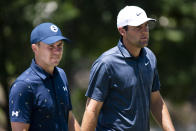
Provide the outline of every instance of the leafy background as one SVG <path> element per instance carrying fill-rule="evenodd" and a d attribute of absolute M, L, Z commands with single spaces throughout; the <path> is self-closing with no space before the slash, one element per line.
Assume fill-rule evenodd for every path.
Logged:
<path fill-rule="evenodd" d="M 184 130 L 191 131 L 196 130 L 196 92 L 196 54 L 195 50 L 196 30 L 196 1 L 194 0 L 145 0 L 88 0 L 58 0 L 54 1 L 46 0 L 1 0 L 0 3 L 0 130 L 10 130 L 10 126 L 8 112 L 8 103 L 9 89 L 11 84 L 16 78 L 20 74 L 30 65 L 33 54 L 30 47 L 30 34 L 32 29 L 38 24 L 44 22 L 52 22 L 58 25 L 61 29 L 64 35 L 71 39 L 73 43 L 65 45 L 64 54 L 60 67 L 64 69 L 67 74 L 71 91 L 72 102 L 73 106 L 73 111 L 80 124 L 83 115 L 86 99 L 84 95 L 87 88 L 89 77 L 89 71 L 94 60 L 105 51 L 116 45 L 119 38 L 119 34 L 116 27 L 116 18 L 120 9 L 127 5 L 136 5 L 142 7 L 147 13 L 149 17 L 157 18 L 157 22 L 150 31 L 150 36 L 149 47 L 153 50 L 157 57 L 158 63 L 158 68 L 162 86 L 161 92 L 168 105 L 174 123 L 177 130 Z M 159 130 L 159 128 L 152 128 L 158 126 L 152 119 L 151 126 L 151 130 Z"/>

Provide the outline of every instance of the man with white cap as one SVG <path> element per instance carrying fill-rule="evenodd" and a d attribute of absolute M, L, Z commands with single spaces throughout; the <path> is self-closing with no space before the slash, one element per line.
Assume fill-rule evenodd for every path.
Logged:
<path fill-rule="evenodd" d="M 72 113 L 72 107 L 70 97 L 70 92 L 68 87 L 68 83 L 65 72 L 61 68 L 57 67 L 62 57 L 63 51 L 63 41 L 70 41 L 65 37 L 63 36 L 60 30 L 57 26 L 52 23 L 42 23 L 34 28 L 31 34 L 31 46 L 34 53 L 35 58 L 33 59 L 30 67 L 20 75 L 12 85 L 10 92 L 9 101 L 9 107 L 11 126 L 13 131 L 69 131 L 79 131 L 80 127 L 78 123 L 74 117 Z"/>
<path fill-rule="evenodd" d="M 159 92 L 160 86 L 155 56 L 151 50 L 147 48 L 149 36 L 148 21 L 155 21 L 153 18 L 148 18 L 144 10 L 136 6 L 127 6 L 119 12 L 117 19 L 117 27 L 121 37 L 118 43 L 118 45 L 102 54 L 93 64 L 90 75 L 90 80 L 86 96 L 88 97 L 85 111 L 81 127 L 82 131 L 94 131 L 92 130 L 101 131 L 150 131 L 149 116 L 150 110 L 164 131 L 173 131 L 175 130 L 173 125 L 166 105 Z"/>

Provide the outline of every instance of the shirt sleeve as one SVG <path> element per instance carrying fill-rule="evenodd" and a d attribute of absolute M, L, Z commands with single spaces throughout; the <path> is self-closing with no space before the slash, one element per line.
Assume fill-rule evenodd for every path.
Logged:
<path fill-rule="evenodd" d="M 158 73 L 157 68 L 155 68 L 154 79 L 153 79 L 152 92 L 160 90 L 160 82 Z"/>
<path fill-rule="evenodd" d="M 31 113 L 32 113 L 33 97 L 32 93 L 31 86 L 26 83 L 22 81 L 17 81 L 12 85 L 9 96 L 9 114 L 11 122 L 19 122 L 30 123 Z"/>
<path fill-rule="evenodd" d="M 97 61 L 99 62 L 95 62 L 95 64 L 93 64 L 90 75 L 90 79 L 88 88 L 86 93 L 86 97 L 87 96 L 95 100 L 102 101 L 102 103 L 105 99 L 108 93 L 110 85 L 110 78 L 111 78 L 108 72 L 107 65 L 101 61 Z"/>

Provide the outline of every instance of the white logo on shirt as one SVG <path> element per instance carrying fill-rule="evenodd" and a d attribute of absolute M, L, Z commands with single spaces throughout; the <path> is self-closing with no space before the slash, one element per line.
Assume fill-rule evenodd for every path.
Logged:
<path fill-rule="evenodd" d="M 145 66 L 147 66 L 149 64 L 149 60 L 146 64 L 145 62 Z"/>
<path fill-rule="evenodd" d="M 50 27 L 51 31 L 56 32 L 58 32 L 58 27 L 54 25 L 51 25 Z"/>
<path fill-rule="evenodd" d="M 12 111 L 12 116 L 14 116 L 18 117 L 19 113 L 18 111 Z"/>
<path fill-rule="evenodd" d="M 64 91 L 67 91 L 67 88 L 63 86 Z"/>
<path fill-rule="evenodd" d="M 118 85 L 116 84 L 112 85 L 115 87 L 118 87 Z"/>

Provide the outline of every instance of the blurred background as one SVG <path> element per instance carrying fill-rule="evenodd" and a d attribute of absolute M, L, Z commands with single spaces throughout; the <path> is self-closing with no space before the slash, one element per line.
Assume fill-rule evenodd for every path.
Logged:
<path fill-rule="evenodd" d="M 0 131 L 10 131 L 10 126 L 8 112 L 8 99 L 10 86 L 19 74 L 29 67 L 33 54 L 30 45 L 30 33 L 35 26 L 43 22 L 52 22 L 58 25 L 61 29 L 64 35 L 72 40 L 72 44 L 65 44 L 64 53 L 63 58 L 59 66 L 64 69 L 67 74 L 71 91 L 71 95 L 74 115 L 81 122 L 84 111 L 86 99 L 85 94 L 88 84 L 90 68 L 94 60 L 105 51 L 111 48 L 117 44 L 119 37 L 116 25 L 116 18 L 119 11 L 126 5 L 136 5 L 141 7 L 147 12 L 148 16 L 157 19 L 157 23 L 151 28 L 150 33 L 149 47 L 153 50 L 157 57 L 158 67 L 161 83 L 161 92 L 167 104 L 177 131 L 196 131 L 196 50 L 196 23 L 196 0 L 131 0 L 57 0 L 53 1 L 47 0 L 1 0 L 0 3 Z M 159 131 L 160 129 L 151 117 L 151 131 Z"/>

